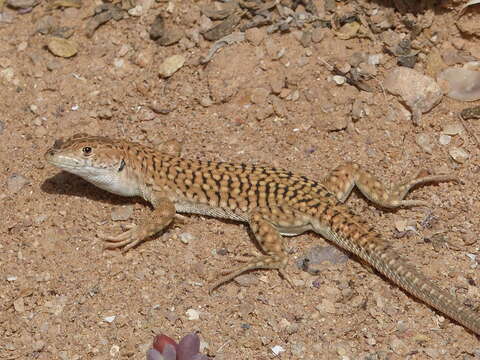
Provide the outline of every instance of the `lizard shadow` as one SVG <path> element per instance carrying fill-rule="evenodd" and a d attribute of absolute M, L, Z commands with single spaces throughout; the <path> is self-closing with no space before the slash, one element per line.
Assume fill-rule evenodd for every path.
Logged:
<path fill-rule="evenodd" d="M 71 196 L 86 198 L 97 201 L 114 205 L 127 205 L 136 203 L 140 203 L 148 207 L 150 204 L 140 197 L 127 197 L 113 194 L 107 191 L 101 189 L 77 176 L 64 171 L 63 171 L 47 179 L 40 186 L 41 190 L 49 194 L 53 194 Z"/>

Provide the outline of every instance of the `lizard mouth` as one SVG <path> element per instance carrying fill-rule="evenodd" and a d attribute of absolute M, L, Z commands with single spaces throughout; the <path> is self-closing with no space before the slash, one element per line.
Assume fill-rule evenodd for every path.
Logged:
<path fill-rule="evenodd" d="M 54 148 L 50 148 L 52 149 L 47 150 L 45 154 L 44 155 L 45 160 L 50 164 L 65 170 L 71 170 L 77 168 L 79 164 L 75 161 L 71 159 L 69 159 L 65 157 L 59 158 Z"/>

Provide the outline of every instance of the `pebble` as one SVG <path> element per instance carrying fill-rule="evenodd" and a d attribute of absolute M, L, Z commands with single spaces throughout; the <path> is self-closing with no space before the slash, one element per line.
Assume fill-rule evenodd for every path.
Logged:
<path fill-rule="evenodd" d="M 285 86 L 285 76 L 281 74 L 277 73 L 271 76 L 269 81 L 272 92 L 273 93 L 277 95 L 280 94 L 280 93 Z"/>
<path fill-rule="evenodd" d="M 31 182 L 28 179 L 22 175 L 18 174 L 13 174 L 7 178 L 7 188 L 10 193 L 15 194 L 21 190 L 25 186 Z"/>
<path fill-rule="evenodd" d="M 5 129 L 5 124 L 4 122 L 0 120 L 0 134 L 1 136 L 4 131 Z"/>
<path fill-rule="evenodd" d="M 443 129 L 443 134 L 450 135 L 452 136 L 457 135 L 463 132 L 464 127 L 463 126 L 460 122 L 454 122 L 446 125 Z"/>
<path fill-rule="evenodd" d="M 318 43 L 322 41 L 328 31 L 328 29 L 322 28 L 318 27 L 320 28 L 314 28 L 311 34 L 311 39 L 313 43 Z"/>
<path fill-rule="evenodd" d="M 13 8 L 22 9 L 27 9 L 32 7 L 38 4 L 39 0 L 7 0 L 7 5 Z"/>
<path fill-rule="evenodd" d="M 74 56 L 78 51 L 78 45 L 74 41 L 57 37 L 54 37 L 48 42 L 47 47 L 50 52 L 56 56 L 60 57 L 67 58 Z"/>
<path fill-rule="evenodd" d="M 342 85 L 346 82 L 346 78 L 343 76 L 338 75 L 334 75 L 332 78 L 333 81 L 338 85 Z"/>
<path fill-rule="evenodd" d="M 385 88 L 392 94 L 400 96 L 410 109 L 412 109 L 413 117 L 413 121 L 418 125 L 422 113 L 426 113 L 441 101 L 443 94 L 441 89 L 437 83 L 432 78 L 412 69 L 403 67 L 397 67 L 386 76 L 384 83 Z"/>
<path fill-rule="evenodd" d="M 108 323 L 112 323 L 115 320 L 116 316 L 114 315 L 112 316 L 108 316 L 103 318 L 104 321 Z"/>
<path fill-rule="evenodd" d="M 128 220 L 131 216 L 133 212 L 133 206 L 129 205 L 130 206 L 122 206 L 114 209 L 111 214 L 111 219 L 114 221 L 123 221 Z"/>
<path fill-rule="evenodd" d="M 379 65 L 383 57 L 382 54 L 370 54 L 372 55 L 368 55 L 367 63 L 371 65 Z"/>
<path fill-rule="evenodd" d="M 470 154 L 463 149 L 461 148 L 455 147 L 453 147 L 449 149 L 449 154 L 455 162 L 462 164 L 466 162 L 469 159 L 470 155 Z"/>
<path fill-rule="evenodd" d="M 121 57 L 125 56 L 132 48 L 131 46 L 127 44 L 123 44 L 119 50 L 118 52 L 118 56 Z"/>
<path fill-rule="evenodd" d="M 213 100 L 207 95 L 208 96 L 204 96 L 199 100 L 200 104 L 204 107 L 208 107 L 212 105 L 213 104 Z"/>
<path fill-rule="evenodd" d="M 140 17 L 142 14 L 144 10 L 142 5 L 136 5 L 136 6 L 128 10 L 128 14 L 131 16 L 136 17 Z"/>
<path fill-rule="evenodd" d="M 254 45 L 257 46 L 261 44 L 265 38 L 266 34 L 265 31 L 264 31 L 259 28 L 256 27 L 246 30 L 245 35 L 245 39 Z"/>
<path fill-rule="evenodd" d="M 437 79 L 440 85 L 448 97 L 462 101 L 475 101 L 480 99 L 480 72 L 462 68 L 447 68 L 438 75 Z"/>
<path fill-rule="evenodd" d="M 20 298 L 16 299 L 13 303 L 15 311 L 19 313 L 23 313 L 25 311 L 25 307 L 24 300 L 21 296 Z"/>
<path fill-rule="evenodd" d="M 14 72 L 13 68 L 9 67 L 0 71 L 0 78 L 2 78 L 7 82 L 12 82 L 12 81 L 14 77 Z"/>
<path fill-rule="evenodd" d="M 415 139 L 418 146 L 419 145 L 422 150 L 429 154 L 431 154 L 433 150 L 433 142 L 431 138 L 428 134 L 423 133 L 417 134 Z"/>
<path fill-rule="evenodd" d="M 123 68 L 125 64 L 125 60 L 124 59 L 116 58 L 115 58 L 113 62 L 113 64 L 115 67 L 115 68 L 119 69 Z"/>
<path fill-rule="evenodd" d="M 197 320 L 200 318 L 200 312 L 194 309 L 189 309 L 186 311 L 187 319 L 192 321 Z"/>
<path fill-rule="evenodd" d="M 395 338 L 390 342 L 390 346 L 393 351 L 393 352 L 402 357 L 406 356 L 408 352 L 408 348 L 405 343 L 401 340 L 397 338 Z"/>
<path fill-rule="evenodd" d="M 453 138 L 449 135 L 441 134 L 443 135 L 440 135 L 439 139 L 439 143 L 442 145 L 447 145 L 451 142 L 451 138 Z"/>
<path fill-rule="evenodd" d="M 264 88 L 255 88 L 255 90 L 254 88 L 250 97 L 251 102 L 255 104 L 260 105 L 262 106 L 266 104 L 270 91 Z"/>
<path fill-rule="evenodd" d="M 365 105 L 362 100 L 361 100 L 357 98 L 353 101 L 351 113 L 353 121 L 354 120 L 358 120 L 366 115 L 365 106 Z"/>
<path fill-rule="evenodd" d="M 323 314 L 327 313 L 330 314 L 334 314 L 336 313 L 335 304 L 331 301 L 327 299 L 323 299 L 320 304 L 315 307 L 319 312 Z"/>
<path fill-rule="evenodd" d="M 283 352 L 285 352 L 285 350 L 282 346 L 278 345 L 271 347 L 271 349 L 272 353 L 276 356 L 278 356 Z"/>
<path fill-rule="evenodd" d="M 162 77 L 167 78 L 171 76 L 183 66 L 186 60 L 184 56 L 180 55 L 174 55 L 169 57 L 160 65 L 159 70 L 159 75 Z"/>
<path fill-rule="evenodd" d="M 196 240 L 196 237 L 190 233 L 186 232 L 179 234 L 180 240 L 181 242 L 185 244 L 189 244 L 192 241 Z"/>
<path fill-rule="evenodd" d="M 32 343 L 32 347 L 31 347 L 33 352 L 37 352 L 37 353 L 42 351 L 46 344 L 45 342 L 41 340 L 37 340 Z"/>

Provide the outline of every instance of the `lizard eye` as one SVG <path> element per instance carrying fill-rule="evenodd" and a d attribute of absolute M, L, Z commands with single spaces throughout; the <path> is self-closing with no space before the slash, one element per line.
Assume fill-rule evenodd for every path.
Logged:
<path fill-rule="evenodd" d="M 83 154 L 87 156 L 91 154 L 92 152 L 92 148 L 87 146 L 82 149 Z"/>

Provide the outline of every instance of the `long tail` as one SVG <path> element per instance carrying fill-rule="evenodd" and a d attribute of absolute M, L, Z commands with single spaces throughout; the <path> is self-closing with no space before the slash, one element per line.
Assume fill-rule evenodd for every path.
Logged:
<path fill-rule="evenodd" d="M 354 221 L 350 218 L 341 219 L 337 216 L 331 225 L 331 231 L 327 234 L 329 239 L 338 245 L 355 254 L 370 264 L 388 278 L 406 291 L 469 329 L 476 334 L 480 336 L 480 314 L 469 309 L 454 297 L 439 288 L 405 261 L 400 258 L 392 249 L 390 245 L 376 232 L 372 229 L 366 229 L 361 222 Z"/>

